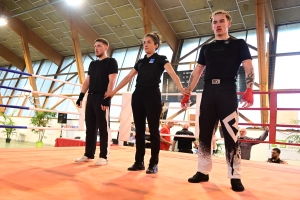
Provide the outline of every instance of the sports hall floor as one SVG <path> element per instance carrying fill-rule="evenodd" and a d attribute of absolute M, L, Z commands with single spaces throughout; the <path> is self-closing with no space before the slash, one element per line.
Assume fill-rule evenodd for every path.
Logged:
<path fill-rule="evenodd" d="M 107 200 L 169 200 L 216 199 L 270 199 L 274 200 L 281 199 L 287 200 L 300 199 L 299 189 L 300 185 L 300 168 L 295 166 L 273 164 L 251 161 L 243 161 L 242 165 L 243 175 L 242 182 L 247 190 L 237 193 L 230 190 L 230 181 L 226 177 L 226 166 L 224 157 L 213 157 L 213 169 L 210 174 L 210 182 L 193 184 L 187 182 L 188 178 L 196 172 L 197 156 L 193 154 L 185 154 L 174 152 L 160 152 L 159 172 L 155 175 L 146 175 L 145 171 L 129 172 L 126 168 L 133 164 L 135 148 L 131 147 L 124 147 L 112 146 L 108 166 L 95 166 L 94 162 L 82 163 L 74 163 L 74 159 L 82 155 L 85 147 L 47 147 L 39 148 L 0 148 L 0 200 L 20 199 L 29 200 L 61 199 L 65 200 L 96 199 Z M 147 148 L 145 160 L 149 160 L 150 152 Z"/>

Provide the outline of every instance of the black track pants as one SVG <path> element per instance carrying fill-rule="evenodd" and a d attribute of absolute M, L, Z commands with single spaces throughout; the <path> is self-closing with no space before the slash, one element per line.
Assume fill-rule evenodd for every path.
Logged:
<path fill-rule="evenodd" d="M 145 135 L 146 117 L 147 119 L 150 132 L 151 148 L 151 155 L 150 164 L 158 164 L 160 147 L 160 136 L 158 132 L 159 128 L 159 124 L 160 116 L 162 110 L 161 103 L 161 94 L 159 88 L 152 88 L 140 89 L 136 88 L 132 95 L 132 106 L 133 116 L 135 124 L 136 130 L 136 149 L 135 162 L 144 162 L 145 148 Z"/>
<path fill-rule="evenodd" d="M 89 158 L 94 158 L 96 148 L 97 132 L 99 128 L 100 138 L 100 153 L 99 157 L 102 158 L 108 159 L 110 145 L 111 139 L 111 135 L 109 127 L 109 109 L 104 111 L 101 108 L 101 101 L 103 98 L 103 94 L 89 94 L 87 100 L 85 116 L 86 126 L 86 141 L 85 154 L 83 154 Z"/>
<path fill-rule="evenodd" d="M 214 129 L 214 125 L 217 119 L 220 119 L 221 124 L 224 136 L 226 153 L 226 159 L 228 166 L 228 178 L 240 178 L 240 170 L 241 152 L 237 141 L 238 125 L 238 104 L 237 100 L 236 87 L 235 83 L 215 84 L 209 84 L 205 83 L 204 90 L 202 94 L 200 109 L 199 125 L 200 129 L 199 142 L 198 165 L 198 171 L 204 174 L 208 174 L 212 170 L 211 151 L 212 136 Z"/>

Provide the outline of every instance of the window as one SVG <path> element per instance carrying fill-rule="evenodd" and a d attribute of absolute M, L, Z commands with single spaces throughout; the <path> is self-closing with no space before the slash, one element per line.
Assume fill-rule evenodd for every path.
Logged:
<path fill-rule="evenodd" d="M 278 27 L 277 46 L 277 53 L 295 52 L 300 51 L 300 41 L 298 38 L 298 37 L 300 34 L 300 23 L 296 23 L 298 24 L 293 24 L 281 26 Z"/>
<path fill-rule="evenodd" d="M 118 67 L 119 69 L 122 68 L 123 62 L 126 55 L 127 50 L 126 48 L 124 49 L 120 49 L 114 50 L 113 55 L 112 57 L 115 58 L 118 64 Z"/>
<path fill-rule="evenodd" d="M 194 38 L 190 39 L 185 39 L 183 43 L 180 55 L 180 57 L 182 57 L 184 56 L 194 49 L 199 46 L 199 42 L 201 40 L 198 38 Z M 196 56 L 197 54 L 197 52 L 194 52 L 179 62 L 193 62 L 197 60 Z"/>
<path fill-rule="evenodd" d="M 167 57 L 168 61 L 171 63 L 172 58 L 173 54 L 173 52 L 167 43 L 162 43 L 159 48 L 157 52 L 159 55 L 163 55 Z"/>
<path fill-rule="evenodd" d="M 243 31 L 239 32 L 229 33 L 229 35 L 230 35 L 237 38 L 238 39 L 244 39 L 245 41 L 246 37 L 246 31 Z"/>
<path fill-rule="evenodd" d="M 135 64 L 137 59 L 140 46 L 136 47 L 134 47 L 116 50 L 113 53 L 112 57 L 116 59 L 117 60 L 119 69 L 117 78 L 116 82 L 116 86 L 122 81 L 125 76 L 129 73 L 131 69 L 129 70 L 123 70 L 120 68 L 133 68 Z M 122 92 L 127 91 L 128 88 L 128 84 L 122 88 L 119 92 Z"/>
<path fill-rule="evenodd" d="M 88 55 L 87 53 L 84 57 L 84 71 L 88 71 L 89 66 L 92 60 Z M 86 75 L 87 77 L 87 74 Z"/>
<path fill-rule="evenodd" d="M 299 66 L 300 60 L 300 56 L 286 56 L 282 57 L 277 57 L 276 60 L 275 68 L 274 85 L 274 89 L 299 89 L 300 87 L 300 81 L 299 76 L 300 70 Z"/>
<path fill-rule="evenodd" d="M 125 56 L 124 61 L 122 65 L 122 68 L 134 67 L 135 64 L 137 59 L 138 53 L 140 47 L 131 47 L 133 48 L 128 48 Z"/>
<path fill-rule="evenodd" d="M 255 47 L 257 47 L 257 39 L 256 30 L 249 30 L 248 33 L 246 42 L 251 45 Z M 257 56 L 257 51 L 250 48 L 249 49 L 252 56 Z"/>
<path fill-rule="evenodd" d="M 116 83 L 116 87 L 123 79 L 130 71 L 131 70 L 120 70 L 118 73 L 118 77 Z M 128 85 L 128 84 L 125 86 L 120 90 L 119 91 L 119 92 L 123 92 L 127 91 Z"/>

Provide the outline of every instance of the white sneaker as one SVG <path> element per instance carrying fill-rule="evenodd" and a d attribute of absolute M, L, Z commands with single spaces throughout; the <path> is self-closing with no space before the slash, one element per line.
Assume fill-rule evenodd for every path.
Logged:
<path fill-rule="evenodd" d="M 85 156 L 83 156 L 81 157 L 76 159 L 75 162 L 88 162 L 94 160 L 92 159 L 91 159 Z"/>
<path fill-rule="evenodd" d="M 99 158 L 95 164 L 96 165 L 107 165 L 107 159 L 101 158 Z"/>

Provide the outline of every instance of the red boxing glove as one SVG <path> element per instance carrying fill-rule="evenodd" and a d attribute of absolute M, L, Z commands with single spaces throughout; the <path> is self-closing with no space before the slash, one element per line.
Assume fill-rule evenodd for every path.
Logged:
<path fill-rule="evenodd" d="M 247 88 L 247 89 L 244 93 L 242 97 L 242 100 L 245 101 L 250 104 L 253 104 L 253 92 L 252 88 Z"/>
<path fill-rule="evenodd" d="M 188 106 L 188 105 L 190 102 L 190 95 L 184 95 L 183 99 L 181 101 L 181 106 L 183 107 Z"/>

